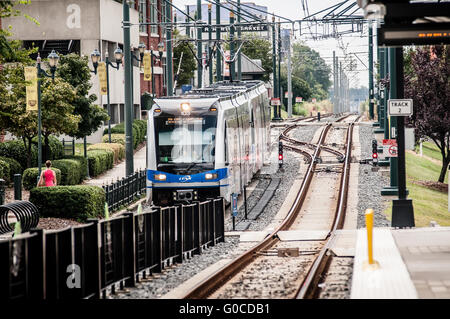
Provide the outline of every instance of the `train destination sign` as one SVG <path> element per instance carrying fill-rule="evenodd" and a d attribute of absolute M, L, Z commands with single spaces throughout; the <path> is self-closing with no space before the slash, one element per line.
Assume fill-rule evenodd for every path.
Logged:
<path fill-rule="evenodd" d="M 450 44 L 450 24 L 446 23 L 428 23 L 426 24 L 398 26 L 382 26 L 379 30 L 378 44 L 381 45 L 391 46 L 400 45 L 411 45 Z"/>
<path fill-rule="evenodd" d="M 413 103 L 412 99 L 389 99 L 388 102 L 388 112 L 389 116 L 411 116 L 413 113 Z"/>

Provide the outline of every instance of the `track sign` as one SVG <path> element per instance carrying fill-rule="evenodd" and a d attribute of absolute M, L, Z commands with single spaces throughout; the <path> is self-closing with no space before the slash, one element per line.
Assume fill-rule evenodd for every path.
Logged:
<path fill-rule="evenodd" d="M 303 100 L 303 98 L 301 97 L 296 97 L 296 101 L 295 99 L 296 103 L 301 103 Z"/>
<path fill-rule="evenodd" d="M 398 148 L 397 141 L 394 139 L 384 139 L 383 142 L 383 155 L 386 157 L 398 157 Z"/>
<path fill-rule="evenodd" d="M 413 113 L 413 103 L 412 99 L 389 99 L 388 102 L 388 112 L 389 116 L 411 116 Z"/>
<path fill-rule="evenodd" d="M 280 98 L 272 98 L 271 101 L 271 105 L 273 106 L 277 106 L 281 105 Z"/>

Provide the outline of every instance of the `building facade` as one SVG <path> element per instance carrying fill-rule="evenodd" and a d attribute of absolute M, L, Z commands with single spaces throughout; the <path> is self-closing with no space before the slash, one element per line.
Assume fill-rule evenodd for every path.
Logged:
<path fill-rule="evenodd" d="M 12 26 L 13 39 L 22 40 L 25 47 L 39 47 L 39 52 L 42 58 L 46 58 L 53 49 L 59 54 L 75 53 L 89 57 L 96 48 L 101 54 L 101 60 L 105 62 L 105 56 L 108 52 L 110 61 L 114 61 L 114 52 L 118 46 L 123 50 L 123 31 L 122 27 L 123 13 L 123 7 L 121 1 L 117 0 L 34 0 L 30 4 L 17 6 L 18 10 L 36 19 L 40 24 L 18 17 L 7 18 L 4 22 Z M 161 11 L 163 0 L 140 0 L 133 3 L 130 9 L 130 21 L 133 25 L 130 29 L 130 41 L 133 54 L 139 59 L 138 45 L 143 42 L 149 50 L 152 46 L 157 50 L 158 43 L 165 42 L 164 34 L 161 28 L 144 25 L 140 25 L 140 21 L 161 21 Z M 166 53 L 164 48 L 162 61 L 156 61 L 154 70 L 155 92 L 151 90 L 151 82 L 143 82 L 143 72 L 138 61 L 133 59 L 133 92 L 134 118 L 140 118 L 147 113 L 141 109 L 141 96 L 145 93 L 154 93 L 158 96 L 164 95 L 164 69 Z M 124 99 L 124 69 L 122 64 L 119 69 L 109 68 L 110 114 L 112 124 L 123 122 L 125 118 Z M 97 103 L 107 109 L 107 97 L 100 94 L 98 75 L 92 74 L 92 86 L 90 94 L 97 94 Z M 96 143 L 101 139 L 103 128 L 88 138 L 88 142 Z M 91 62 L 89 67 L 93 70 Z"/>

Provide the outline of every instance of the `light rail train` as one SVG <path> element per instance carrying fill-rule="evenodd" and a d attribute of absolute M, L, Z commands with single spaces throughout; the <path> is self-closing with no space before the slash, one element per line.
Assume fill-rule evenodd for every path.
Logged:
<path fill-rule="evenodd" d="M 240 81 L 238 82 L 219 82 L 205 88 L 190 91 L 182 95 L 155 99 L 148 117 L 147 143 L 148 151 L 147 184 L 147 201 L 157 205 L 170 205 L 179 202 L 200 200 L 221 196 L 229 203 L 232 193 L 241 194 L 244 186 L 249 184 L 254 174 L 261 169 L 269 155 L 270 139 L 270 109 L 267 91 L 262 81 Z"/>

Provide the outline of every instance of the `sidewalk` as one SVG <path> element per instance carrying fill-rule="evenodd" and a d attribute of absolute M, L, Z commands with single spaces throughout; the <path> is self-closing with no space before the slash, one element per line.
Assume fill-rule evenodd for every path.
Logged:
<path fill-rule="evenodd" d="M 126 162 L 124 159 L 122 162 L 116 165 L 111 169 L 100 175 L 94 178 L 86 179 L 83 183 L 83 185 L 91 185 L 100 186 L 108 184 L 124 177 L 126 173 Z M 134 153 L 133 157 L 134 161 L 134 172 L 142 169 L 146 169 L 146 146 L 141 148 L 141 149 Z"/>

